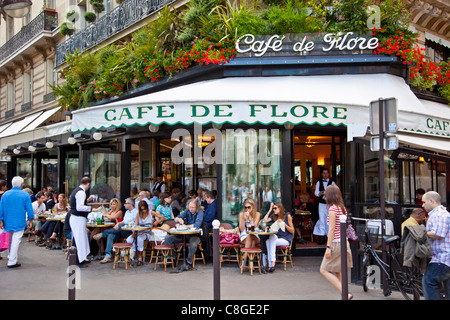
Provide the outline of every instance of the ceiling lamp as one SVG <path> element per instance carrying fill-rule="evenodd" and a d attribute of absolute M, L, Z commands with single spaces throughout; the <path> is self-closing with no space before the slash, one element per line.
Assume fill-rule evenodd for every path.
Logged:
<path fill-rule="evenodd" d="M 15 18 L 21 18 L 25 16 L 30 12 L 32 3 L 30 0 L 2 0 L 1 3 L 1 7 L 5 12 L 8 16 Z"/>

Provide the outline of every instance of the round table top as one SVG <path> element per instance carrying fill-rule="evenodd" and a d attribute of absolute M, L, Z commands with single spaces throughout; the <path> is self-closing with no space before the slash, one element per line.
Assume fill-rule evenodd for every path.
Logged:
<path fill-rule="evenodd" d="M 122 230 L 131 231 L 142 231 L 151 230 L 152 228 L 152 226 L 131 226 L 127 227 L 123 226 L 122 229 Z"/>
<path fill-rule="evenodd" d="M 309 211 L 299 210 L 295 210 L 295 214 L 298 215 L 310 215 L 313 214 Z"/>
<path fill-rule="evenodd" d="M 201 229 L 194 229 L 194 228 L 183 230 L 178 229 L 174 228 L 172 228 L 167 231 L 167 232 L 173 234 L 179 234 L 183 235 L 192 234 L 196 234 L 201 232 Z"/>
<path fill-rule="evenodd" d="M 41 214 L 35 215 L 39 218 L 46 218 L 51 216 L 51 214 L 50 213 L 44 213 L 46 214 Z"/>
<path fill-rule="evenodd" d="M 51 221 L 61 221 L 65 220 L 65 216 L 60 217 L 50 216 L 46 218 L 46 220 Z"/>
<path fill-rule="evenodd" d="M 260 235 L 273 235 L 278 233 L 278 231 L 275 231 L 271 230 L 267 232 L 263 230 L 259 230 L 251 231 L 247 230 L 246 232 L 247 234 Z"/>
<path fill-rule="evenodd" d="M 114 227 L 115 225 L 115 223 L 106 223 L 98 225 L 96 222 L 93 224 L 87 223 L 87 227 L 92 227 L 92 228 L 96 227 L 103 228 L 110 227 Z"/>

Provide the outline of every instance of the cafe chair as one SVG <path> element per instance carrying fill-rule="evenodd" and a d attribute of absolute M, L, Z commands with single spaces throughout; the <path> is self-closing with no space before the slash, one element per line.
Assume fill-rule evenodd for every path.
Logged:
<path fill-rule="evenodd" d="M 279 263 L 283 263 L 284 265 L 284 269 L 286 272 L 286 266 L 289 261 L 291 265 L 291 268 L 293 268 L 293 264 L 291 248 L 292 248 L 293 240 L 294 239 L 292 239 L 289 245 L 281 246 L 276 246 L 277 255 L 279 258 L 283 258 L 281 260 L 277 259 L 278 264 Z"/>
<path fill-rule="evenodd" d="M 125 269 L 127 269 L 129 265 L 131 268 L 130 250 L 132 246 L 132 244 L 126 243 L 114 243 L 113 245 L 113 249 L 115 253 L 114 257 L 113 268 L 114 270 L 117 264 L 118 265 L 121 263 L 125 263 Z"/>
<path fill-rule="evenodd" d="M 204 254 L 204 250 L 202 246 L 202 243 L 200 242 L 197 247 L 197 250 L 194 255 L 192 266 L 195 268 L 195 261 L 198 260 L 202 260 L 204 265 L 206 262 Z M 184 248 L 184 243 L 182 242 L 178 243 L 177 244 L 177 265 L 180 258 L 181 253 L 182 255 L 182 251 Z M 185 247 L 189 247 L 189 242 L 187 242 Z"/>
<path fill-rule="evenodd" d="M 241 252 L 243 253 L 247 253 L 248 255 L 248 266 L 243 266 L 245 265 L 241 264 L 241 273 L 240 271 L 241 275 L 246 267 L 249 269 L 251 275 L 253 275 L 253 271 L 257 268 L 258 269 L 260 274 L 261 274 L 260 258 L 261 249 L 257 248 L 241 248 Z M 253 264 L 257 261 L 257 267 Z"/>
<path fill-rule="evenodd" d="M 220 262 L 220 269 L 222 265 L 222 262 L 236 262 L 240 265 L 240 250 L 241 246 L 239 242 L 238 243 L 230 244 L 219 244 Z M 222 228 L 230 230 L 234 228 L 233 227 L 231 223 L 227 221 L 221 221 L 220 224 L 219 228 Z"/>
<path fill-rule="evenodd" d="M 159 244 L 161 245 L 156 245 L 155 244 L 154 249 L 156 253 L 155 270 L 156 270 L 158 264 L 160 264 L 164 265 L 164 270 L 166 271 L 167 270 L 167 266 L 168 260 L 170 257 L 170 262 L 172 265 L 172 269 L 174 269 L 174 264 L 173 257 L 172 253 L 175 248 L 173 245 Z M 159 259 L 161 256 L 162 260 L 160 262 Z"/>

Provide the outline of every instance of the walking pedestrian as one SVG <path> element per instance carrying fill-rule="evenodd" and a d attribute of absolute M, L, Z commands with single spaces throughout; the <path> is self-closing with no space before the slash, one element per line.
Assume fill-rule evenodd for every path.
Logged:
<path fill-rule="evenodd" d="M 443 286 L 446 300 L 450 300 L 450 214 L 445 207 L 441 205 L 441 197 L 436 191 L 429 191 L 423 195 L 422 199 L 424 208 L 428 213 L 429 217 L 426 225 L 427 235 L 430 240 L 432 254 L 432 258 L 422 279 L 423 284 L 424 296 L 425 300 L 440 300 L 441 298 L 439 287 L 441 283 Z"/>
<path fill-rule="evenodd" d="M 30 196 L 26 192 L 22 190 L 24 182 L 23 178 L 19 176 L 15 176 L 12 180 L 12 189 L 4 193 L 0 202 L 0 228 L 4 229 L 5 232 L 10 232 L 10 243 L 7 268 L 21 267 L 21 263 L 17 263 L 19 246 L 25 229 L 26 227 L 30 228 L 34 217 Z"/>
<path fill-rule="evenodd" d="M 350 269 L 353 266 L 351 253 L 349 244 L 347 239 L 340 239 L 340 216 L 348 214 L 345 207 L 340 189 L 335 185 L 329 185 L 325 191 L 326 202 L 328 209 L 328 219 L 329 229 L 326 249 L 325 254 L 320 267 L 320 272 L 342 295 L 342 289 L 341 272 L 347 272 L 347 270 L 341 270 L 341 256 L 340 241 L 347 241 L 347 265 Z M 349 301 L 354 297 L 350 292 L 348 296 Z"/>

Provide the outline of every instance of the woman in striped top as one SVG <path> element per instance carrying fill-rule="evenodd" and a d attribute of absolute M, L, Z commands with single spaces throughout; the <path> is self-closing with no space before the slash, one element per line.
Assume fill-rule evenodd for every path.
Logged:
<path fill-rule="evenodd" d="M 340 229 L 340 216 L 347 215 L 347 212 L 342 197 L 340 189 L 335 185 L 329 185 L 325 191 L 325 195 L 328 211 L 328 216 L 327 220 L 329 224 L 329 227 L 327 243 L 325 254 L 320 267 L 320 272 L 331 284 L 337 288 L 340 293 L 342 293 L 341 272 Z M 347 266 L 352 269 L 352 257 L 348 241 L 345 239 L 347 242 Z M 349 293 L 348 300 L 352 299 L 353 295 Z"/>

